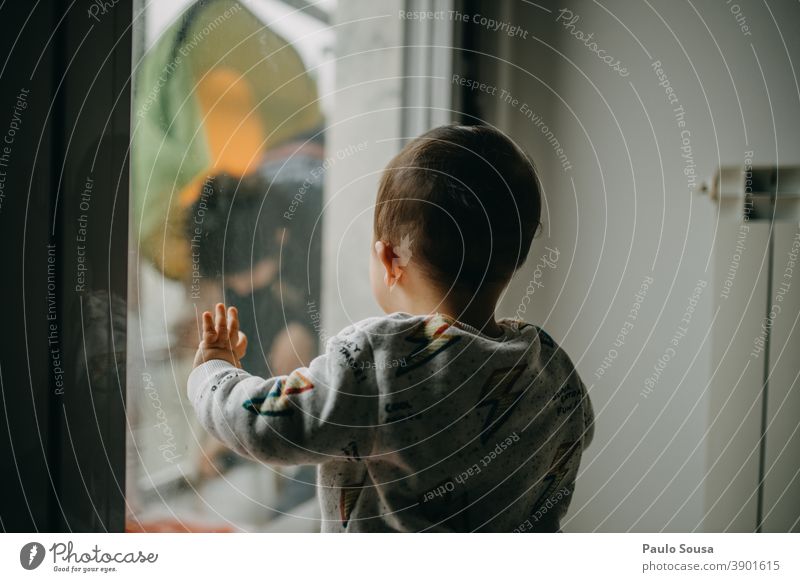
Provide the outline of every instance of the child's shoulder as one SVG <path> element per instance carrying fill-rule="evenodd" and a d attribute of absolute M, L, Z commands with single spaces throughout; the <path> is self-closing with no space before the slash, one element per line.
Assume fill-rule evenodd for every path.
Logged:
<path fill-rule="evenodd" d="M 508 327 L 523 335 L 529 336 L 533 338 L 538 337 L 543 350 L 545 349 L 555 351 L 560 350 L 560 346 L 553 338 L 550 334 L 541 327 L 517 318 L 504 318 L 498 321 L 503 325 Z"/>
<path fill-rule="evenodd" d="M 370 317 L 350 324 L 341 330 L 337 335 L 347 337 L 363 333 L 367 335 L 400 332 L 404 330 L 410 330 L 420 325 L 450 326 L 467 331 L 474 329 L 442 314 L 424 315 L 413 315 L 402 312 L 396 312 L 388 315 Z M 510 318 L 502 318 L 497 321 L 508 332 L 505 337 L 523 336 L 532 340 L 538 337 L 543 349 L 557 351 L 561 349 L 559 345 L 548 332 L 539 326 L 520 319 Z"/>
<path fill-rule="evenodd" d="M 427 316 L 416 316 L 400 312 L 396 312 L 382 316 L 374 316 L 352 323 L 341 330 L 337 335 L 344 338 L 359 335 L 366 335 L 368 338 L 376 335 L 380 336 L 389 333 L 395 333 L 412 328 L 416 325 L 425 320 Z"/>
<path fill-rule="evenodd" d="M 548 363 L 552 365 L 562 365 L 568 369 L 573 369 L 574 365 L 570 357 L 560 344 L 553 337 L 553 336 L 540 326 L 518 319 L 506 318 L 500 321 L 503 325 L 508 326 L 515 330 L 528 341 L 538 341 L 539 347 L 538 351 L 540 360 Z"/>
<path fill-rule="evenodd" d="M 348 325 L 336 335 L 341 340 L 360 336 L 370 342 L 384 344 L 405 337 L 407 333 L 418 333 L 418 325 L 430 328 L 433 333 L 440 332 L 443 327 L 453 327 L 471 333 L 472 329 L 449 317 L 441 314 L 427 315 L 413 315 L 402 312 L 396 312 L 391 314 L 366 318 Z M 539 326 L 520 319 L 504 318 L 497 321 L 505 331 L 505 339 L 514 342 L 532 343 L 538 340 L 541 356 L 551 356 L 558 358 L 567 356 L 558 342 L 545 330 Z"/>

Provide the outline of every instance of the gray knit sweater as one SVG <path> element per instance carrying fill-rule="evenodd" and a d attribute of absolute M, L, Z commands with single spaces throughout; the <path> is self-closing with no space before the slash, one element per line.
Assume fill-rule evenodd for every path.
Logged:
<path fill-rule="evenodd" d="M 370 318 L 350 326 L 328 341 L 325 353 L 289 375 L 265 379 L 251 375 L 219 359 L 195 367 L 188 380 L 188 394 L 203 427 L 237 453 L 271 464 L 317 464 L 323 531 L 557 531 L 571 499 L 582 451 L 593 438 L 594 413 L 585 387 L 566 353 L 541 328 L 516 320 L 499 320 L 504 335 L 495 339 L 444 315 L 419 316 L 397 313 L 390 316 Z"/>

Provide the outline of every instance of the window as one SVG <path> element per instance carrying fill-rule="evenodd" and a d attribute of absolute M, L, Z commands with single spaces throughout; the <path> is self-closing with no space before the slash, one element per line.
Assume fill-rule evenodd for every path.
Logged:
<path fill-rule="evenodd" d="M 434 72 L 440 86 L 446 71 L 413 70 L 433 62 L 446 69 L 446 59 L 428 59 L 419 45 L 410 60 L 403 46 L 405 23 L 399 16 L 400 2 L 371 6 L 366 3 L 212 0 L 138 4 L 133 18 L 140 45 L 134 47 L 133 70 L 128 331 L 127 531 L 319 531 L 314 467 L 275 467 L 252 462 L 233 454 L 198 427 L 185 388 L 198 340 L 200 314 L 221 299 L 238 307 L 250 348 L 243 365 L 251 373 L 267 376 L 289 373 L 318 354 L 326 337 L 350 321 L 377 313 L 364 280 L 377 173 L 402 145 L 403 132 L 448 121 L 449 90 L 428 90 Z M 430 109 L 429 96 L 438 95 L 441 107 Z"/>

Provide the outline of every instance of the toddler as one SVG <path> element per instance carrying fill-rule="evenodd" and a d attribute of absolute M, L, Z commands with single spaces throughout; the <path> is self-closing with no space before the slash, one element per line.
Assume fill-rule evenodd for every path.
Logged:
<path fill-rule="evenodd" d="M 541 328 L 516 319 L 495 319 L 496 304 L 513 274 L 523 264 L 540 223 L 541 193 L 535 170 L 523 151 L 501 132 L 490 127 L 449 125 L 433 129 L 408 144 L 389 164 L 381 178 L 375 210 L 370 265 L 371 288 L 386 316 L 374 317 L 350 325 L 328 341 L 324 353 L 290 374 L 264 379 L 247 373 L 239 366 L 247 345 L 235 308 L 221 305 L 203 315 L 203 335 L 188 382 L 188 394 L 203 427 L 237 453 L 271 464 L 318 464 L 318 487 L 324 532 L 437 531 L 557 532 L 572 496 L 582 452 L 592 440 L 594 415 L 587 391 L 567 354 Z"/>

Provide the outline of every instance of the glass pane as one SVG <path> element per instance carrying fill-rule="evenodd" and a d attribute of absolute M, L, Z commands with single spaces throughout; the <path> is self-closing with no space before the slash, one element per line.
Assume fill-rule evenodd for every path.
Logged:
<path fill-rule="evenodd" d="M 321 2 L 305 12 L 274 0 L 242 3 L 226 0 L 194 2 L 141 3 L 135 23 L 143 45 L 134 58 L 134 96 L 132 108 L 132 153 L 128 402 L 129 435 L 127 475 L 128 531 L 318 530 L 318 522 L 301 518 L 316 513 L 315 467 L 273 467 L 250 462 L 230 452 L 199 427 L 186 396 L 186 383 L 198 341 L 198 316 L 220 299 L 237 306 L 251 346 L 242 365 L 251 373 L 268 376 L 286 373 L 309 362 L 320 349 L 313 313 L 320 300 L 321 239 L 325 144 L 324 127 L 331 108 L 333 34 L 327 23 L 336 2 Z"/>

